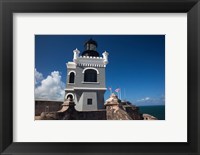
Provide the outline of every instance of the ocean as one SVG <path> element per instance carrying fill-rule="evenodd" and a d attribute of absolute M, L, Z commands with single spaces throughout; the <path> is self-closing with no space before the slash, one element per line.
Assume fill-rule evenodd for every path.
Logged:
<path fill-rule="evenodd" d="M 143 113 L 149 114 L 155 117 L 159 120 L 165 120 L 165 106 L 163 105 L 155 105 L 153 106 L 139 106 L 139 110 L 142 114 Z"/>

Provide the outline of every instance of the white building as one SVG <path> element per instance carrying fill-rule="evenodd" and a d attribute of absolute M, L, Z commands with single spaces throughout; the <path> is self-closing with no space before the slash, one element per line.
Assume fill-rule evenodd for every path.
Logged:
<path fill-rule="evenodd" d="M 73 52 L 74 56 L 73 57 L 73 62 L 68 62 L 67 65 L 67 82 L 65 92 L 65 101 L 68 97 L 69 98 L 73 99 L 76 105 L 75 108 L 79 111 L 93 111 L 104 108 L 104 94 L 106 90 L 105 79 L 105 70 L 106 66 L 108 63 L 108 54 L 106 51 L 102 54 L 102 58 L 99 54 L 96 49 L 97 47 L 97 42 L 91 39 L 85 43 L 84 48 L 85 46 L 85 51 L 82 52 L 81 56 L 79 56 L 80 52 L 77 48 Z"/>

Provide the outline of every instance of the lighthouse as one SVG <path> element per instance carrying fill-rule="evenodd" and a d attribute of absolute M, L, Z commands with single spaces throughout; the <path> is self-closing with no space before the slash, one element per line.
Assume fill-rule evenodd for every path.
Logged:
<path fill-rule="evenodd" d="M 76 48 L 73 52 L 73 61 L 69 62 L 66 63 L 67 69 L 67 79 L 66 83 L 65 96 L 64 100 L 66 101 L 69 97 L 70 98 L 74 101 L 75 105 L 75 109 L 78 111 L 94 111 L 105 108 L 104 107 L 104 94 L 106 90 L 105 77 L 105 72 L 106 66 L 108 63 L 108 55 L 110 55 L 106 51 L 102 53 L 102 57 L 97 51 L 97 49 L 98 45 L 96 41 L 92 39 L 89 39 L 84 45 L 84 50 L 85 51 L 81 52 L 77 49 Z"/>

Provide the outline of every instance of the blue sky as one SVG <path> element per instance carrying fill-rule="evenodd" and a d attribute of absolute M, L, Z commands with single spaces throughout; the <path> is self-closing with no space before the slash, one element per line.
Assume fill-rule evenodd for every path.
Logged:
<path fill-rule="evenodd" d="M 43 91 L 47 90 L 46 85 L 49 85 L 48 92 L 53 94 L 53 91 L 50 91 L 50 86 L 61 85 L 53 89 L 60 92 L 61 96 L 64 94 L 60 91 L 65 87 L 66 79 L 66 63 L 73 60 L 73 51 L 76 47 L 82 52 L 84 49 L 84 43 L 92 37 L 98 44 L 97 50 L 100 55 L 106 50 L 109 54 L 108 58 L 109 62 L 106 68 L 106 84 L 107 88 L 111 86 L 114 91 L 117 88 L 121 88 L 121 98 L 128 100 L 137 105 L 157 105 L 164 104 L 165 98 L 165 35 L 35 35 L 35 66 L 37 74 L 38 75 L 36 85 L 37 92 L 39 95 Z M 105 100 L 110 95 L 108 89 L 105 95 Z M 54 84 L 50 83 L 54 80 Z"/>

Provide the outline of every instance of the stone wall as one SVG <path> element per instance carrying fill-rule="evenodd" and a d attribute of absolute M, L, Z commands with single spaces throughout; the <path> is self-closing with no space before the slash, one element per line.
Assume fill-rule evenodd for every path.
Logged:
<path fill-rule="evenodd" d="M 35 116 L 40 116 L 42 112 L 48 112 L 57 111 L 61 109 L 61 106 L 63 102 L 59 101 L 48 101 L 36 100 L 35 103 Z"/>
<path fill-rule="evenodd" d="M 64 120 L 106 120 L 106 110 L 96 111 L 85 111 L 83 112 L 77 111 L 74 109 L 75 110 L 69 109 L 65 112 L 61 113 L 60 113 L 56 116 L 58 116 L 57 119 Z"/>
<path fill-rule="evenodd" d="M 104 109 L 99 110 L 95 111 L 78 111 L 75 109 L 75 105 L 73 101 L 69 101 L 71 100 L 69 98 L 68 100 L 63 103 L 64 102 L 46 101 L 37 101 L 35 102 L 36 106 L 36 115 L 35 120 L 106 120 L 106 110 Z M 46 108 L 46 106 L 49 106 L 49 110 L 42 110 Z"/>
<path fill-rule="evenodd" d="M 107 120 L 139 120 L 143 119 L 141 114 L 139 112 L 138 108 L 137 108 L 134 106 L 130 104 L 128 104 L 125 102 L 121 102 L 115 94 L 112 94 L 109 99 L 106 100 L 105 104 L 106 108 L 106 112 Z"/>
<path fill-rule="evenodd" d="M 75 103 L 69 97 L 62 105 L 62 102 L 48 101 L 36 101 L 36 116 L 40 114 L 40 118 L 37 117 L 36 121 L 37 120 L 144 120 L 142 119 L 149 120 L 156 120 L 156 118 L 152 116 L 147 114 L 143 114 L 143 115 L 139 112 L 139 108 L 126 102 L 121 102 L 116 95 L 112 94 L 109 99 L 106 100 L 105 105 L 106 109 L 104 109 L 93 111 L 77 111 L 75 108 Z M 47 109 L 46 107 L 48 107 L 48 111 Z"/>
<path fill-rule="evenodd" d="M 73 99 L 68 98 L 62 105 L 59 111 L 49 112 L 43 112 L 41 116 L 43 118 L 41 119 L 50 120 L 54 119 L 61 120 L 131 120 L 135 118 L 130 116 L 129 115 L 124 109 L 120 108 L 117 96 L 115 95 L 111 95 L 111 97 L 105 102 L 106 109 L 104 109 L 93 111 L 78 111 L 75 109 L 75 105 L 74 101 L 71 100 Z M 134 113 L 134 109 L 133 108 L 131 112 L 128 113 Z M 136 112 L 135 115 L 137 114 Z"/>
<path fill-rule="evenodd" d="M 157 118 L 151 115 L 147 114 L 143 114 L 142 117 L 143 115 L 144 120 L 157 120 Z"/>
<path fill-rule="evenodd" d="M 121 109 L 124 109 L 122 110 L 126 111 L 127 114 L 134 120 L 142 120 L 143 118 L 142 114 L 140 113 L 139 108 L 133 105 L 123 104 L 125 105 L 120 105 Z"/>

